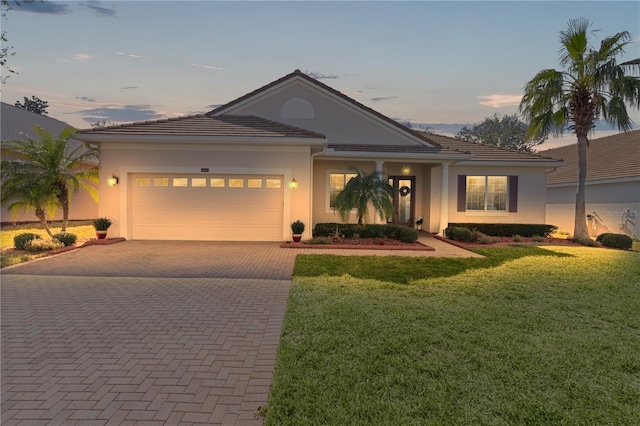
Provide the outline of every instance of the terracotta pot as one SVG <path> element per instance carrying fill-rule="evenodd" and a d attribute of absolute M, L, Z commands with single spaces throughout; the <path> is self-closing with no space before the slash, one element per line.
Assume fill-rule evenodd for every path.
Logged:
<path fill-rule="evenodd" d="M 301 240 L 301 236 L 303 235 L 299 234 L 292 234 L 293 241 L 296 242 L 300 242 Z"/>
<path fill-rule="evenodd" d="M 98 239 L 105 239 L 107 235 L 107 231 L 96 231 L 97 240 Z"/>

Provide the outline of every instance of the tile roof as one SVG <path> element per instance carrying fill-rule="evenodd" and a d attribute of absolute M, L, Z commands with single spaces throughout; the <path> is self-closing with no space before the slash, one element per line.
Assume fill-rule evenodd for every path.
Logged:
<path fill-rule="evenodd" d="M 466 141 L 460 139 L 429 133 L 422 136 L 425 140 L 433 141 L 442 146 L 454 150 L 471 154 L 473 155 L 473 161 L 515 161 L 538 162 L 550 162 L 555 160 L 548 156 L 539 154 L 532 154 L 519 151 Z"/>
<path fill-rule="evenodd" d="M 640 177 L 640 130 L 628 132 L 591 140 L 587 152 L 587 181 L 636 177 Z M 564 160 L 568 165 L 552 172 L 547 175 L 547 184 L 554 184 L 577 182 L 577 143 L 542 151 L 541 154 Z"/>
<path fill-rule="evenodd" d="M 209 116 L 202 114 L 175 118 L 134 123 L 107 127 L 82 130 L 79 134 L 116 135 L 126 134 L 127 136 L 136 135 L 170 135 L 193 136 L 222 137 L 273 137 L 296 138 L 326 138 L 322 134 L 258 117 L 234 115 L 222 116 Z"/>
<path fill-rule="evenodd" d="M 330 144 L 327 147 L 336 151 L 355 152 L 377 152 L 414 153 L 442 153 L 443 151 L 447 153 L 456 153 L 453 151 L 439 147 L 432 147 L 424 145 L 350 145 L 338 144 L 334 145 Z"/>

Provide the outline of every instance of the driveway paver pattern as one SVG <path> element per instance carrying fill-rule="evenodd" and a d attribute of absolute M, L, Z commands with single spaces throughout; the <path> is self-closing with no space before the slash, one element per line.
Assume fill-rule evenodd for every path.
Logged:
<path fill-rule="evenodd" d="M 185 424 L 260 425 L 263 421 L 255 418 L 255 410 L 267 402 L 296 254 L 329 253 L 339 255 L 366 254 L 372 255 L 431 256 L 435 252 L 395 252 L 313 249 L 280 249 L 277 243 L 166 242 L 128 241 L 119 244 L 89 247 L 3 270 L 1 291 L 2 349 L 2 425 L 64 425 Z M 452 248 L 451 256 L 464 256 L 464 250 Z M 439 254 L 447 256 L 446 246 Z"/>

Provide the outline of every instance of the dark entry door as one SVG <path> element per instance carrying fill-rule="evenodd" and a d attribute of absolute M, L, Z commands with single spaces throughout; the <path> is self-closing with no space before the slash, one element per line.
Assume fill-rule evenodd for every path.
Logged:
<path fill-rule="evenodd" d="M 410 226 L 412 227 L 414 222 L 415 200 L 414 192 L 415 184 L 415 176 L 389 176 L 389 184 L 393 187 L 394 198 L 393 196 L 394 212 L 393 223 L 396 224 Z"/>

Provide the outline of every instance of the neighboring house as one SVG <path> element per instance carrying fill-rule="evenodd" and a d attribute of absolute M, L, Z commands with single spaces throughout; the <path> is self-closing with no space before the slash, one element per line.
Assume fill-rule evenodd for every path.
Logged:
<path fill-rule="evenodd" d="M 441 136 L 418 133 L 371 109 L 298 70 L 206 114 L 81 131 L 76 137 L 83 141 L 99 144 L 101 149 L 100 193 L 100 215 L 113 219 L 110 235 L 133 239 L 240 240 L 281 241 L 291 239 L 290 222 L 299 219 L 307 224 L 305 237 L 309 237 L 315 223 L 341 221 L 333 209 L 333 201 L 350 177 L 352 167 L 383 172 L 395 189 L 395 223 L 413 226 L 417 217 L 423 217 L 423 229 L 439 233 L 451 222 L 545 223 L 546 170 L 564 164 L 558 160 L 466 142 Z M 110 187 L 106 180 L 113 176 L 120 178 L 118 184 Z M 368 222 L 377 221 L 372 214 Z"/>
<path fill-rule="evenodd" d="M 39 142 L 39 137 L 34 129 L 34 124 L 56 135 L 69 126 L 67 123 L 17 107 L 1 102 L 0 107 L 0 114 L 1 124 L 0 129 L 2 142 L 13 140 L 21 140 L 26 141 L 28 137 Z M 86 191 L 81 189 L 73 194 L 71 200 L 70 219 L 79 220 L 96 218 L 98 213 L 98 205 Z M 14 216 L 3 204 L 0 217 L 2 222 L 13 222 L 38 221 L 33 212 L 27 213 L 21 212 Z M 61 220 L 63 215 L 60 207 L 52 219 Z M 94 167 L 98 165 L 98 161 L 85 163 L 84 167 Z M 10 159 L 10 154 L 1 149 L 2 159 Z"/>
<path fill-rule="evenodd" d="M 586 205 L 587 220 L 590 235 L 594 237 L 604 232 L 622 233 L 631 237 L 640 238 L 640 129 L 597 139 L 591 140 L 587 152 Z M 553 224 L 568 232 L 573 233 L 575 213 L 575 196 L 577 181 L 577 143 L 540 152 L 543 155 L 564 160 L 567 166 L 549 173 L 547 177 L 547 223 Z"/>

